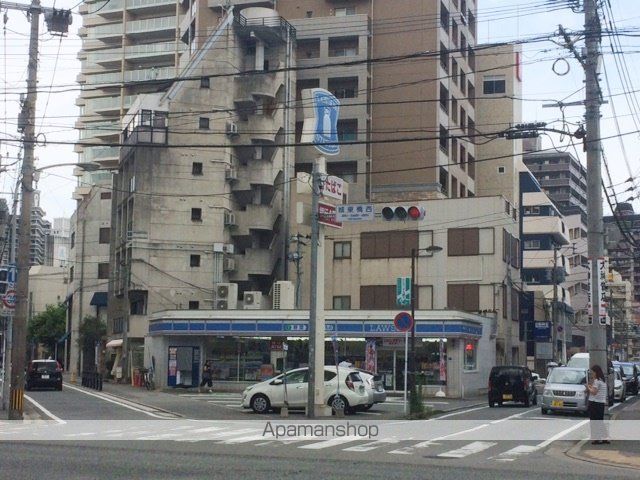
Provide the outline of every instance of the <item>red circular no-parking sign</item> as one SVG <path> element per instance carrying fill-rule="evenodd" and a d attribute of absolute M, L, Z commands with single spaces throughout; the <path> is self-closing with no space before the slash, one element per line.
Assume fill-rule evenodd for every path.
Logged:
<path fill-rule="evenodd" d="M 413 319 L 410 313 L 406 312 L 400 312 L 395 316 L 394 320 L 394 324 L 397 330 L 403 332 L 411 330 L 413 323 Z"/>
<path fill-rule="evenodd" d="M 14 290 L 8 290 L 2 298 L 2 302 L 5 307 L 11 309 L 15 309 L 16 303 L 16 291 Z"/>

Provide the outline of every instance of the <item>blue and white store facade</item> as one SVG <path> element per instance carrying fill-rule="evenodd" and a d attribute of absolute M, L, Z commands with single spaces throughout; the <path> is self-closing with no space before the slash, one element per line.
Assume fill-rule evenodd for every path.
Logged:
<path fill-rule="evenodd" d="M 156 383 L 163 387 L 193 387 L 199 384 L 203 363 L 211 361 L 215 381 L 257 382 L 290 369 L 307 365 L 308 349 L 309 312 L 303 310 L 180 310 L 159 312 L 151 316 L 148 335 L 145 339 L 145 364 L 150 365 L 153 357 L 156 367 Z M 489 372 L 495 361 L 495 318 L 455 311 L 430 311 L 416 311 L 416 361 L 421 384 L 426 385 L 426 394 L 435 393 L 443 384 L 448 397 L 464 397 L 486 391 Z M 346 359 L 356 366 L 383 375 L 386 390 L 401 390 L 404 383 L 405 334 L 396 330 L 393 320 L 398 311 L 343 310 L 325 312 L 326 332 L 325 363 L 330 365 Z"/>

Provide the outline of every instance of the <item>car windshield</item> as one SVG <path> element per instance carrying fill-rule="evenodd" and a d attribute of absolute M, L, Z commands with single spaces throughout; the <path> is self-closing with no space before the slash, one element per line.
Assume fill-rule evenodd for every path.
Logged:
<path fill-rule="evenodd" d="M 586 375 L 584 371 L 576 370 L 562 370 L 555 368 L 551 373 L 548 379 L 548 383 L 567 384 L 581 384 L 586 383 Z"/>
<path fill-rule="evenodd" d="M 502 368 L 491 371 L 491 377 L 494 378 L 500 377 L 505 378 L 511 378 L 518 377 L 518 378 L 523 376 L 523 370 L 516 368 Z"/>
<path fill-rule="evenodd" d="M 633 370 L 633 366 L 629 365 L 621 365 L 622 370 L 625 376 L 631 376 L 634 374 Z"/>
<path fill-rule="evenodd" d="M 34 362 L 32 365 L 32 369 L 34 372 L 41 373 L 46 373 L 55 372 L 57 368 L 57 363 L 54 361 L 50 362 Z"/>
<path fill-rule="evenodd" d="M 589 366 L 589 358 L 587 357 L 572 357 L 567 364 L 568 367 L 584 368 L 588 368 Z"/>

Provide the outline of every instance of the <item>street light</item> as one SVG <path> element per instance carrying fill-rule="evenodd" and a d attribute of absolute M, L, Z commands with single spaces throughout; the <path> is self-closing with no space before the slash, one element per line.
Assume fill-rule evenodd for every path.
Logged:
<path fill-rule="evenodd" d="M 410 367 L 411 375 L 411 387 L 412 399 L 417 392 L 416 387 L 416 362 L 415 339 L 415 323 L 416 325 L 415 317 L 416 273 L 416 259 L 420 251 L 431 253 L 434 253 L 442 251 L 442 247 L 432 245 L 425 248 L 411 249 L 411 314 L 413 321 L 411 331 L 411 369 Z M 411 403 L 411 407 L 413 408 L 413 403 Z"/>
<path fill-rule="evenodd" d="M 8 418 L 12 420 L 23 420 L 24 377 L 26 354 L 26 344 L 28 309 L 29 280 L 31 233 L 31 213 L 33 201 L 33 182 L 38 173 L 44 170 L 56 167 L 69 166 L 75 166 L 87 171 L 95 171 L 102 167 L 98 164 L 93 162 L 81 163 L 67 163 L 48 165 L 37 169 L 33 168 L 32 162 L 24 161 L 22 169 L 21 187 L 22 199 L 20 217 L 20 227 L 18 235 L 13 235 L 14 240 L 17 236 L 17 250 L 16 261 L 17 277 L 15 293 L 16 301 L 12 330 L 12 347 L 11 352 Z"/>

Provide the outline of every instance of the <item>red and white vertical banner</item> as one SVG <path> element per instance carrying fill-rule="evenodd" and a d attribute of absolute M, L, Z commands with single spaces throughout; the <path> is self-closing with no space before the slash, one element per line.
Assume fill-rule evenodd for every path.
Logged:
<path fill-rule="evenodd" d="M 365 370 L 366 370 L 372 373 L 377 374 L 377 348 L 375 339 L 368 339 L 366 343 L 365 362 Z"/>

